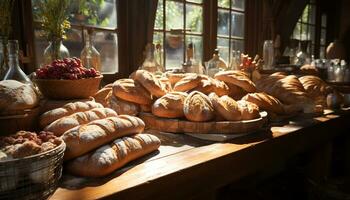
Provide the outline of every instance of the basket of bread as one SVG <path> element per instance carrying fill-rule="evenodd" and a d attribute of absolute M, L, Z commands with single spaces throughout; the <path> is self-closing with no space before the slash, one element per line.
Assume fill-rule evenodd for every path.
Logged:
<path fill-rule="evenodd" d="M 0 137 L 0 199 L 46 199 L 54 192 L 58 185 L 58 182 L 62 174 L 62 166 L 63 156 L 65 149 L 65 143 L 58 137 L 57 137 L 52 133 L 43 131 L 37 134 L 33 132 L 24 131 L 20 131 L 15 134 L 7 136 Z"/>

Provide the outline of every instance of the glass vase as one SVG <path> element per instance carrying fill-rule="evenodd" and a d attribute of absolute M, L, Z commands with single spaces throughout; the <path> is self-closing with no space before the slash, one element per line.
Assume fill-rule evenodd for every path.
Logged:
<path fill-rule="evenodd" d="M 63 45 L 62 40 L 63 39 L 57 39 L 50 41 L 48 46 L 44 51 L 44 64 L 49 64 L 53 61 L 57 59 L 61 59 L 65 58 L 70 57 L 70 55 L 68 49 Z"/>

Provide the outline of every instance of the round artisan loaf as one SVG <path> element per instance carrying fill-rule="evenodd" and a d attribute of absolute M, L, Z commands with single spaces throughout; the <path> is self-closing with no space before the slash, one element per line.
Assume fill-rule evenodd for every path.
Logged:
<path fill-rule="evenodd" d="M 214 75 L 215 79 L 223 81 L 229 83 L 231 83 L 244 89 L 245 91 L 250 92 L 255 92 L 256 90 L 255 84 L 251 81 L 246 73 L 242 71 L 234 70 L 229 70 L 231 71 L 226 71 L 218 72 L 215 76 Z"/>
<path fill-rule="evenodd" d="M 138 81 L 143 86 L 153 95 L 157 97 L 160 97 L 166 94 L 167 92 L 166 87 L 162 82 L 151 73 L 145 70 L 137 70 L 134 77 L 136 81 Z"/>
<path fill-rule="evenodd" d="M 259 108 L 256 104 L 243 100 L 242 100 L 237 101 L 237 102 L 240 108 L 241 112 L 241 119 L 243 120 L 247 120 L 256 119 L 260 117 Z"/>
<path fill-rule="evenodd" d="M 198 86 L 192 90 L 194 90 L 199 91 L 207 95 L 213 92 L 217 94 L 219 96 L 228 95 L 230 92 L 230 88 L 222 81 L 217 80 L 210 77 L 203 77 Z"/>
<path fill-rule="evenodd" d="M 127 101 L 139 104 L 150 104 L 152 103 L 152 99 L 150 93 L 140 84 L 132 79 L 119 79 L 113 83 L 113 92 L 114 96 L 115 96 L 126 101 Z"/>
<path fill-rule="evenodd" d="M 176 91 L 185 92 L 193 89 L 199 85 L 201 80 L 203 79 L 203 76 L 192 73 L 188 73 L 190 74 L 186 74 L 186 76 L 179 81 L 174 85 L 173 90 Z"/>
<path fill-rule="evenodd" d="M 178 82 L 183 78 L 187 76 L 188 75 L 190 74 L 186 73 L 180 73 L 166 72 L 165 75 L 169 80 L 172 86 L 173 85 L 174 85 Z"/>
<path fill-rule="evenodd" d="M 196 122 L 208 121 L 212 120 L 215 116 L 215 114 L 213 106 L 210 100 L 206 95 L 202 93 L 197 91 L 192 91 L 186 98 L 184 102 L 184 114 L 187 119 L 191 121 L 198 121 Z"/>
<path fill-rule="evenodd" d="M 242 100 L 243 100 L 256 104 L 259 108 L 260 109 L 277 114 L 285 114 L 284 105 L 276 98 L 263 92 L 259 92 L 261 93 L 250 93 L 243 97 Z"/>
<path fill-rule="evenodd" d="M 114 96 L 111 91 L 110 95 L 109 93 L 108 102 L 108 107 L 112 109 L 121 115 L 131 115 L 135 116 L 139 114 L 140 110 L 140 106 L 138 104 L 126 101 L 125 101 Z"/>
<path fill-rule="evenodd" d="M 162 84 L 163 84 L 163 89 L 164 87 L 166 91 L 171 92 L 172 90 L 172 86 L 170 80 L 166 77 L 160 77 L 159 79 Z"/>
<path fill-rule="evenodd" d="M 106 101 L 108 101 L 107 97 L 108 95 L 112 90 L 112 88 L 113 84 L 109 84 L 105 86 L 96 93 L 93 97 L 95 100 L 97 102 L 101 104 L 105 107 L 107 107 L 108 102 Z"/>
<path fill-rule="evenodd" d="M 221 97 L 217 96 L 215 93 L 211 93 L 209 96 L 209 98 L 211 101 L 213 105 L 216 112 L 226 120 L 231 121 L 237 121 L 241 120 L 241 112 L 240 107 L 236 101 L 230 97 L 226 95 L 225 95 Z"/>
<path fill-rule="evenodd" d="M 32 86 L 27 84 L 24 84 L 15 80 L 3 80 L 5 81 L 0 81 L 0 113 L 3 114 L 13 114 L 17 112 L 18 111 L 22 111 L 26 109 L 34 108 L 38 105 L 39 99 L 36 94 Z"/>
<path fill-rule="evenodd" d="M 152 107 L 152 111 L 153 115 L 160 117 L 169 118 L 180 118 L 184 116 L 184 112 L 183 110 L 185 98 L 189 95 L 188 94 L 183 92 L 170 92 L 155 101 Z"/>

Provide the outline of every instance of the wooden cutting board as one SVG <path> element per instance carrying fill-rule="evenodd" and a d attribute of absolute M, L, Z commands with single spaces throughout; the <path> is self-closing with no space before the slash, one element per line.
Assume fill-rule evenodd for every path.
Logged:
<path fill-rule="evenodd" d="M 194 122 L 182 119 L 170 119 L 157 117 L 150 113 L 140 113 L 139 117 L 145 122 L 147 128 L 154 130 L 165 132 L 178 133 L 189 133 L 212 134 L 239 134 L 251 132 L 255 131 L 261 128 L 267 121 L 267 112 L 260 112 L 260 118 L 251 120 L 235 121 L 222 121 L 214 122 L 216 121 L 208 122 Z"/>

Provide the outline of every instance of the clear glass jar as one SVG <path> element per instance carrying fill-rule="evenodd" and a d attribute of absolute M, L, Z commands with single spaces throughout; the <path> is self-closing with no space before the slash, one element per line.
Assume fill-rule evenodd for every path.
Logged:
<path fill-rule="evenodd" d="M 274 60 L 274 48 L 273 41 L 271 40 L 266 40 L 264 41 L 263 50 L 263 56 L 264 62 L 263 69 L 268 70 L 273 68 Z"/>
<path fill-rule="evenodd" d="M 55 39 L 52 41 L 50 41 L 48 46 L 44 51 L 44 64 L 49 64 L 53 61 L 57 59 L 61 59 L 65 58 L 70 57 L 70 55 L 68 49 L 63 45 L 62 40 L 62 39 L 58 38 L 60 39 Z"/>
<path fill-rule="evenodd" d="M 220 57 L 219 50 L 217 49 L 214 50 L 213 58 L 207 62 L 207 67 L 206 72 L 208 76 L 213 77 L 217 72 L 227 70 L 228 68 L 228 67 L 225 61 Z"/>
<path fill-rule="evenodd" d="M 81 52 L 80 56 L 82 63 L 85 68 L 93 68 L 98 71 L 101 71 L 101 58 L 100 54 L 93 45 L 93 31 L 90 29 L 86 31 L 84 31 L 85 45 L 82 51 Z"/>

